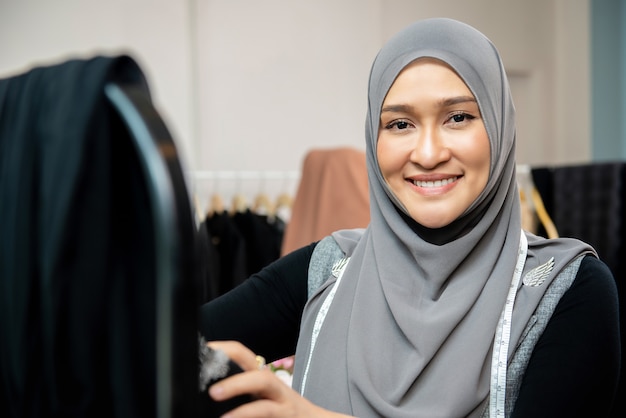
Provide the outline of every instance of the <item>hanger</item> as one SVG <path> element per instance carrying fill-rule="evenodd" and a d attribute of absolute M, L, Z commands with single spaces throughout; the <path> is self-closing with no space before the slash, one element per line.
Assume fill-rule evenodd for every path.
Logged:
<path fill-rule="evenodd" d="M 522 221 L 524 229 L 528 226 L 530 232 L 536 232 L 536 225 L 533 219 L 535 214 L 546 232 L 548 238 L 559 238 L 558 232 L 554 224 L 546 210 L 540 194 L 534 184 L 531 173 L 531 169 L 529 165 L 521 164 L 517 166 L 516 177 L 520 193 L 520 198 L 522 206 Z"/>
<path fill-rule="evenodd" d="M 278 197 L 275 205 L 277 210 L 278 209 L 282 209 L 282 208 L 291 210 L 290 209 L 292 208 L 293 200 L 292 196 L 287 193 L 283 193 L 278 196 Z"/>
<path fill-rule="evenodd" d="M 520 196 L 521 210 L 522 225 L 522 229 L 533 233 L 537 233 L 537 217 L 534 212 L 532 202 L 531 202 L 526 190 L 520 188 L 519 192 Z"/>
<path fill-rule="evenodd" d="M 232 216 L 236 213 L 241 213 L 245 212 L 248 208 L 247 200 L 246 199 L 244 195 L 240 193 L 236 193 L 233 198 L 232 201 L 231 211 L 230 212 Z"/>
<path fill-rule="evenodd" d="M 207 216 L 211 216 L 215 214 L 220 214 L 224 212 L 225 211 L 225 207 L 222 196 L 218 193 L 214 193 L 211 197 L 209 205 L 209 208 L 207 212 Z"/>
<path fill-rule="evenodd" d="M 262 215 L 266 215 L 270 217 L 274 215 L 275 210 L 274 206 L 269 197 L 266 193 L 261 192 L 256 196 L 253 207 L 253 211 L 257 214 Z"/>
<path fill-rule="evenodd" d="M 559 238 L 558 232 L 555 226 L 547 212 L 545 208 L 541 197 L 537 189 L 533 187 L 531 191 L 531 199 L 535 207 L 535 211 L 540 219 L 541 223 L 546 231 L 548 238 Z"/>

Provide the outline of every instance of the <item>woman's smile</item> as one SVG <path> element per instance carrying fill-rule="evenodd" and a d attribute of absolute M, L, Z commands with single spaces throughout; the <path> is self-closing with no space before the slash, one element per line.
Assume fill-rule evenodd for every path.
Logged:
<path fill-rule="evenodd" d="M 407 181 L 415 187 L 417 192 L 419 193 L 431 195 L 436 194 L 444 194 L 455 186 L 459 176 L 430 176 L 428 177 L 422 177 L 413 179 L 408 177 Z"/>

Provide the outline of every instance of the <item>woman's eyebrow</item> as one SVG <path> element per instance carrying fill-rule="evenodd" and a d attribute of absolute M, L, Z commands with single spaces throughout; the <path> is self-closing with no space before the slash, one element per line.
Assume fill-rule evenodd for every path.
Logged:
<path fill-rule="evenodd" d="M 453 97 L 441 99 L 438 104 L 441 108 L 446 107 L 453 106 L 457 104 L 470 102 L 473 103 L 477 103 L 476 99 L 472 96 L 456 96 L 458 97 Z M 396 113 L 411 113 L 414 108 L 413 106 L 406 104 L 392 104 L 385 106 L 381 109 L 381 113 L 389 112 Z"/>
<path fill-rule="evenodd" d="M 441 100 L 440 103 L 442 107 L 445 107 L 454 105 L 462 103 L 470 102 L 477 103 L 476 99 L 472 96 L 457 96 L 459 97 L 454 97 Z"/>
<path fill-rule="evenodd" d="M 387 112 L 400 113 L 409 113 L 412 111 L 413 107 L 409 105 L 402 104 L 399 104 L 395 105 L 389 105 L 385 106 L 381 109 L 381 113 Z"/>

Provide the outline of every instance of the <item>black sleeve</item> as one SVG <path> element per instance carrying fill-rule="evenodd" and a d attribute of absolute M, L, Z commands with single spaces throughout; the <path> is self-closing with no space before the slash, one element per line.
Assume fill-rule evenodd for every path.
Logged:
<path fill-rule="evenodd" d="M 265 357 L 270 361 L 294 354 L 300 326 L 301 317 L 307 298 L 308 266 L 315 244 L 314 243 L 282 257 L 249 278 L 236 288 L 214 300 L 201 306 L 199 324 L 201 334 L 207 341 L 216 340 L 235 340 L 239 341 L 255 352 Z"/>
<path fill-rule="evenodd" d="M 563 296 L 534 350 L 525 374 L 513 413 L 512 418 L 569 417 L 604 417 L 608 416 L 616 391 L 620 366 L 620 346 L 617 289 L 612 274 L 606 265 L 594 257 L 588 255 L 582 262 L 576 278 L 571 287 Z"/>

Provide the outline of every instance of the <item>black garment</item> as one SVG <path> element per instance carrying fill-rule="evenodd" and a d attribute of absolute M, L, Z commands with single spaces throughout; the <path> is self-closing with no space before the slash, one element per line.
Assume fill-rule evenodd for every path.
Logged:
<path fill-rule="evenodd" d="M 207 288 L 211 290 L 210 300 L 231 290 L 240 284 L 251 275 L 278 259 L 280 255 L 285 224 L 280 218 L 257 214 L 248 209 L 231 215 L 226 212 L 216 213 L 207 216 L 201 225 L 201 229 L 209 235 L 210 239 L 209 243 L 210 247 L 206 249 L 207 256 L 215 258 L 211 264 L 211 278 L 207 277 Z"/>
<path fill-rule="evenodd" d="M 532 169 L 533 180 L 556 227 L 560 236 L 577 238 L 592 245 L 617 279 L 623 277 L 626 272 L 626 203 L 626 163 L 596 163 L 582 165 L 536 168 Z"/>
<path fill-rule="evenodd" d="M 196 247 L 197 253 L 198 265 L 197 272 L 200 290 L 198 297 L 198 304 L 204 304 L 214 299 L 220 295 L 219 283 L 220 279 L 220 260 L 216 245 L 213 243 L 211 235 L 205 221 L 200 224 L 197 233 Z"/>
<path fill-rule="evenodd" d="M 626 299 L 626 227 L 626 162 L 605 162 L 566 166 L 546 167 L 536 167 L 532 169 L 533 180 L 556 227 L 560 236 L 577 238 L 590 244 L 596 249 L 600 258 L 609 268 L 615 277 L 619 298 L 622 302 L 620 317 L 622 341 L 622 347 L 626 346 L 626 309 L 623 304 Z M 621 378 L 612 417 L 626 417 L 626 365 L 622 364 L 621 371 Z"/>
<path fill-rule="evenodd" d="M 120 257 L 133 253 L 135 266 L 143 265 L 149 250 L 131 252 L 128 248 L 142 249 L 141 239 L 149 239 L 148 217 L 138 218 L 122 211 L 124 206 L 147 210 L 145 193 L 135 182 L 137 176 L 128 172 L 122 141 L 107 141 L 121 125 L 111 126 L 106 118 L 93 117 L 109 112 L 102 85 L 108 80 L 133 81 L 144 78 L 136 64 L 127 58 L 115 59 L 98 58 L 88 62 L 74 61 L 52 68 L 37 68 L 23 75 L 0 82 L 0 220 L 0 277 L 0 362 L 1 382 L 2 410 L 15 417 L 56 416 L 117 416 L 112 408 L 127 408 L 129 416 L 143 409 L 151 394 L 144 382 L 134 381 L 133 375 L 150 376 L 154 371 L 152 350 L 143 353 L 141 340 L 155 334 L 150 323 L 138 328 L 120 322 L 118 331 L 112 336 L 106 306 L 114 294 L 146 292 L 149 299 L 150 288 L 140 288 L 141 279 L 155 272 L 124 269 Z M 102 358 L 100 362 L 90 361 L 109 345 L 114 346 L 126 338 L 136 339 L 137 361 L 118 370 L 115 358 Z M 127 194 L 118 193 L 119 200 L 113 200 L 112 186 L 119 180 L 127 183 Z M 130 402 L 125 406 L 111 402 L 117 391 L 126 391 Z M 139 315 L 150 306 L 126 306 Z M 106 240 L 119 243 L 118 248 L 109 248 Z M 113 168 L 114 155 L 120 156 Z"/>
<path fill-rule="evenodd" d="M 142 115 L 151 115 L 150 128 L 162 128 L 159 117 L 152 112 L 147 85 L 137 64 L 129 57 L 98 57 L 87 60 L 72 60 L 54 66 L 38 68 L 0 82 L 0 412 L 3 417 L 155 417 L 157 410 L 157 382 L 173 381 L 172 402 L 186 412 L 192 408 L 197 392 L 196 306 L 191 303 L 183 322 L 170 323 L 180 310 L 174 295 L 188 289 L 186 276 L 172 286 L 172 302 L 167 311 L 157 311 L 156 259 L 157 228 L 148 188 L 149 179 L 132 136 L 105 93 L 105 85 L 124 86 L 144 107 Z M 176 214 L 168 218 L 178 229 L 183 223 L 190 228 L 180 228 L 176 243 L 178 262 L 188 267 L 187 258 L 194 256 L 190 243 L 193 225 L 187 196 L 181 197 L 182 173 L 178 165 L 178 178 L 167 172 L 175 190 L 175 208 L 164 202 Z M 156 346 L 163 348 L 169 361 L 184 347 L 191 347 L 191 354 L 184 352 L 185 364 L 172 361 L 176 368 L 157 360 Z M 157 323 L 173 329 L 171 335 L 181 335 L 188 331 L 189 339 L 171 338 L 159 345 L 156 338 L 164 330 L 157 326 L 156 316 L 167 319 Z M 168 142 L 168 169 L 178 163 L 174 146 Z M 156 140 L 141 150 L 157 148 Z M 160 141 L 172 139 L 161 131 Z"/>
<path fill-rule="evenodd" d="M 216 250 L 219 261 L 218 282 L 218 294 L 221 295 L 227 292 L 243 282 L 249 275 L 246 270 L 246 251 L 245 242 L 243 237 L 227 212 L 215 213 L 205 219 L 203 225 L 208 231 L 212 244 Z"/>
<path fill-rule="evenodd" d="M 587 256 L 583 261 L 574 283 L 561 299 L 544 333 L 538 342 L 527 369 L 513 415 L 515 417 L 601 417 L 606 415 L 613 399 L 618 377 L 620 354 L 618 324 L 616 320 L 618 305 L 614 281 L 607 267 L 594 257 Z M 307 299 L 308 265 L 315 243 L 283 257 L 246 281 L 243 285 L 201 308 L 200 329 L 206 340 L 227 339 L 237 340 L 270 359 L 277 359 L 294 353 L 299 330 L 299 321 Z"/>
<path fill-rule="evenodd" d="M 246 259 L 246 277 L 255 273 L 276 260 L 280 257 L 280 253 L 284 228 L 280 220 L 273 218 L 271 220 L 265 215 L 259 215 L 248 209 L 242 212 L 237 212 L 232 215 L 232 220 L 244 239 Z"/>

